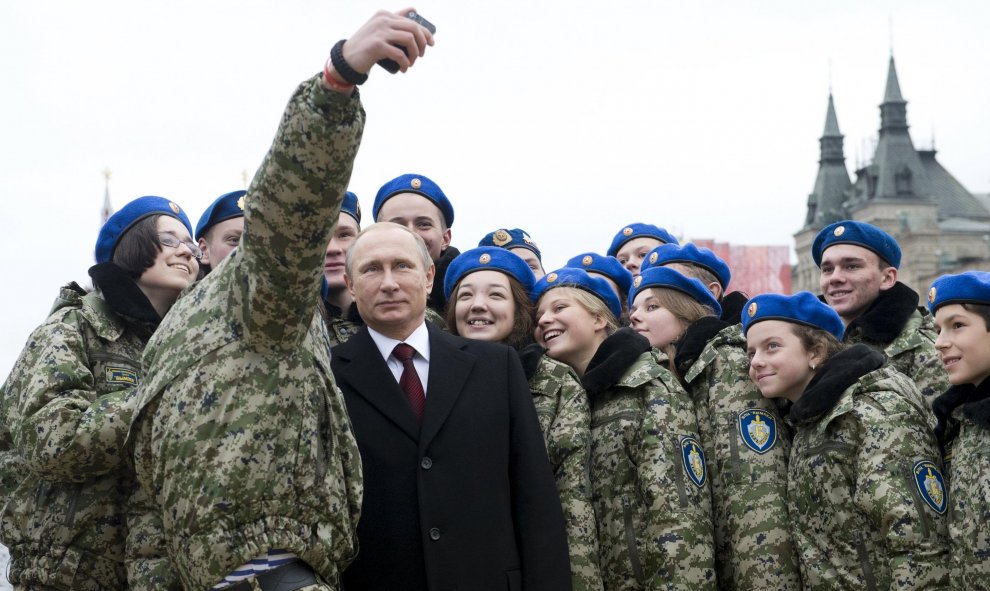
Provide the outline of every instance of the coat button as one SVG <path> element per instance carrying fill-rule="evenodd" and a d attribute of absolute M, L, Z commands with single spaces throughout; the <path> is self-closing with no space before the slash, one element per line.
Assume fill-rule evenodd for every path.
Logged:
<path fill-rule="evenodd" d="M 433 464 L 432 459 L 429 457 L 424 457 L 421 461 L 421 465 L 422 469 L 427 470 L 431 469 L 431 468 Z"/>
<path fill-rule="evenodd" d="M 429 532 L 430 539 L 434 541 L 438 541 L 440 539 L 441 535 L 440 530 L 437 528 L 431 528 Z"/>

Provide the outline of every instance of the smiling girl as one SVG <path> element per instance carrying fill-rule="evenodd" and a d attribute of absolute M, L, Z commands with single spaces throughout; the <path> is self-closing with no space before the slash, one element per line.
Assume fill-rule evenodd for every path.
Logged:
<path fill-rule="evenodd" d="M 742 316 L 752 379 L 765 397 L 783 399 L 792 403 L 786 419 L 795 430 L 789 461 L 787 494 L 793 539 L 797 545 L 804 589 L 947 589 L 946 491 L 941 474 L 941 460 L 920 392 L 910 379 L 885 364 L 885 355 L 860 344 L 845 348 L 840 342 L 845 327 L 837 313 L 808 291 L 791 296 L 764 294 L 750 300 Z"/>
<path fill-rule="evenodd" d="M 591 400 L 592 426 L 591 476 L 595 511 L 598 516 L 602 574 L 606 589 L 646 589 L 665 588 L 709 590 L 715 588 L 711 514 L 707 470 L 692 403 L 674 375 L 653 358 L 648 340 L 629 329 L 618 329 L 617 317 L 622 311 L 614 290 L 602 278 L 592 277 L 583 270 L 566 268 L 552 272 L 536 283 L 533 296 L 538 305 L 536 339 L 552 357 L 570 365 L 580 375 Z"/>

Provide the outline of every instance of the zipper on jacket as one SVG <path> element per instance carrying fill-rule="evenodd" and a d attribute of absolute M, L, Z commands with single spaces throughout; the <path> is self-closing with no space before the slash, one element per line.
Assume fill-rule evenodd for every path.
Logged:
<path fill-rule="evenodd" d="M 608 423 L 616 421 L 620 419 L 628 419 L 632 421 L 637 421 L 639 413 L 636 411 L 631 410 L 627 411 L 622 411 L 596 419 L 592 423 L 591 428 L 594 429 Z"/>
<path fill-rule="evenodd" d="M 628 495 L 623 495 L 622 500 L 624 526 L 625 530 L 625 539 L 630 558 L 633 574 L 640 585 L 644 584 L 644 574 L 636 543 L 636 537 L 632 520 L 632 510 Z"/>
<path fill-rule="evenodd" d="M 877 587 L 872 565 L 869 559 L 869 555 L 866 543 L 862 535 L 857 535 L 856 546 L 863 574 L 866 589 L 870 591 L 876 591 Z"/>

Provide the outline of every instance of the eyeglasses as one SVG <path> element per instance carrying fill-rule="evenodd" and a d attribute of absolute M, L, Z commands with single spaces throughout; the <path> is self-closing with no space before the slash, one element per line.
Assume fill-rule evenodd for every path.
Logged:
<path fill-rule="evenodd" d="M 197 260 L 201 259 L 203 255 L 202 251 L 196 243 L 191 240 L 181 240 L 174 235 L 169 233 L 159 233 L 158 238 L 161 245 L 173 248 L 177 248 L 181 245 L 185 245 L 188 249 Z"/>

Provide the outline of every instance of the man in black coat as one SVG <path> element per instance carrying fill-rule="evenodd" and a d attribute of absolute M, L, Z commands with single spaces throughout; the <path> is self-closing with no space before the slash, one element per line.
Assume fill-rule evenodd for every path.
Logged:
<path fill-rule="evenodd" d="M 565 590 L 571 588 L 564 519 L 526 380 L 515 352 L 506 346 L 451 336 L 424 322 L 425 303 L 433 283 L 434 268 L 423 240 L 402 226 L 385 222 L 370 227 L 359 236 L 347 254 L 346 281 L 366 326 L 345 343 L 333 349 L 332 369 L 345 398 L 362 457 L 365 495 L 358 530 L 360 554 L 343 575 L 344 588 L 351 590 Z M 415 350 L 411 360 L 400 361 L 405 344 Z"/>

